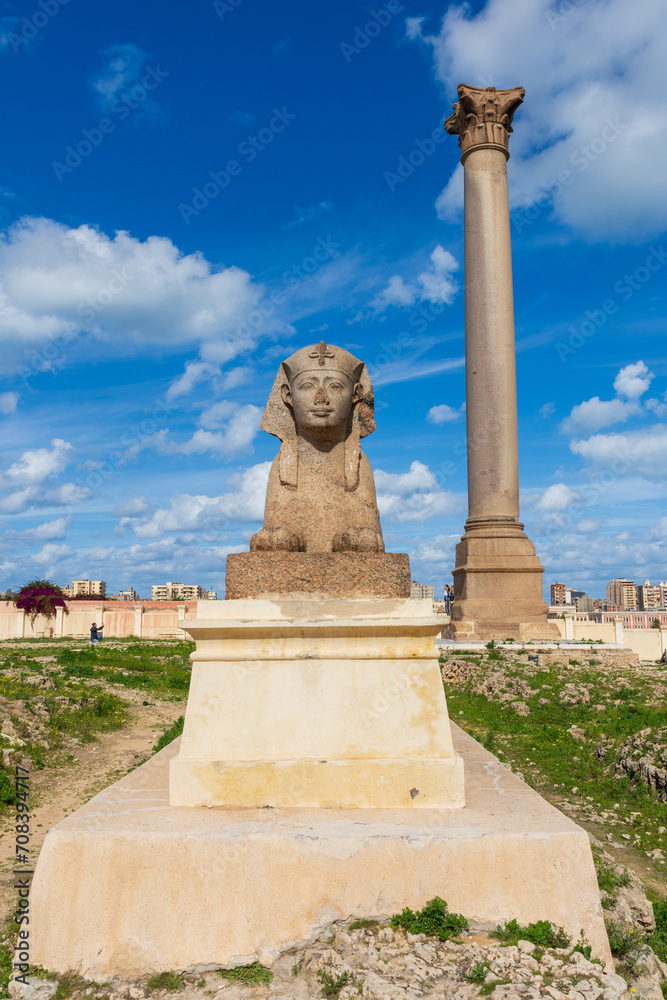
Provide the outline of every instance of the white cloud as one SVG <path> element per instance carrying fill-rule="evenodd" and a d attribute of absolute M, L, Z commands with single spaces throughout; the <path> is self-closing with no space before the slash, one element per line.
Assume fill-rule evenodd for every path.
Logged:
<path fill-rule="evenodd" d="M 417 562 L 438 563 L 443 570 L 454 565 L 456 545 L 461 541 L 461 532 L 449 535 L 440 534 L 419 543 L 410 553 L 411 561 Z M 436 597 L 442 596 L 436 593 Z"/>
<path fill-rule="evenodd" d="M 261 299 L 263 287 L 252 283 L 249 273 L 232 266 L 217 271 L 199 252 L 184 256 L 168 238 L 153 236 L 141 241 L 122 231 L 112 238 L 87 225 L 72 229 L 49 219 L 23 218 L 0 237 L 0 347 L 3 355 L 2 370 L 11 371 L 30 350 L 38 351 L 38 368 L 56 367 L 82 330 L 104 344 L 104 351 L 133 352 L 142 347 L 176 350 L 199 344 L 204 360 L 220 365 L 254 346 L 258 329 L 270 327 L 272 321 L 258 314 L 260 322 L 252 329 L 246 321 Z"/>
<path fill-rule="evenodd" d="M 598 519 L 585 518 L 577 523 L 576 527 L 578 531 L 584 534 L 596 534 L 599 530 L 601 526 L 601 521 Z"/>
<path fill-rule="evenodd" d="M 556 406 L 555 402 L 551 401 L 544 404 L 540 407 L 539 412 L 542 418 L 546 418 L 552 415 L 556 410 Z"/>
<path fill-rule="evenodd" d="M 649 480 L 660 480 L 667 477 L 667 425 L 657 424 L 648 428 L 622 433 L 594 435 L 586 440 L 575 440 L 570 443 L 570 448 L 573 453 L 581 456 L 592 467 L 611 469 L 616 476 L 624 476 L 628 471 L 645 476 Z"/>
<path fill-rule="evenodd" d="M 616 423 L 624 422 L 631 417 L 641 413 L 641 408 L 636 402 L 626 402 L 618 398 L 606 401 L 596 396 L 590 399 L 574 406 L 569 416 L 562 421 L 560 425 L 561 432 L 568 434 L 590 433 Z"/>
<path fill-rule="evenodd" d="M 427 421 L 432 424 L 439 425 L 450 422 L 455 422 L 461 419 L 465 412 L 465 403 L 458 409 L 452 407 L 446 404 L 440 404 L 430 408 L 427 414 Z"/>
<path fill-rule="evenodd" d="M 427 36 L 416 18 L 410 19 L 407 35 L 432 45 L 437 75 L 454 102 L 460 80 L 476 86 L 523 84 L 527 98 L 517 115 L 515 133 L 511 140 L 510 191 L 513 206 L 528 206 L 542 201 L 557 220 L 593 239 L 637 240 L 661 233 L 667 224 L 667 207 L 662 172 L 655 165 L 665 163 L 667 151 L 667 115 L 662 98 L 664 71 L 664 40 L 667 29 L 667 6 L 647 0 L 634 3 L 630 19 L 626 0 L 588 0 L 561 13 L 551 0 L 491 0 L 475 15 L 468 4 L 448 7 L 438 35 Z M 449 217 L 455 205 L 463 203 L 459 167 L 437 202 L 442 217 Z M 560 172 L 570 171 L 570 183 L 557 187 Z"/>
<path fill-rule="evenodd" d="M 187 455 L 209 453 L 225 458 L 253 454 L 253 440 L 258 432 L 262 409 L 251 404 L 241 405 L 235 402 L 221 401 L 206 409 L 200 416 L 200 423 L 204 424 L 204 428 L 197 429 L 189 440 L 179 442 L 171 439 L 169 429 L 165 428 L 134 443 L 125 450 L 122 457 L 125 462 L 135 461 L 142 452 L 153 448 L 161 455 Z M 209 428 L 223 428 L 217 432 Z"/>
<path fill-rule="evenodd" d="M 33 528 L 17 531 L 10 530 L 4 533 L 1 540 L 4 542 L 41 542 L 51 541 L 64 538 L 69 521 L 68 518 L 62 517 L 52 521 L 46 522 Z"/>
<path fill-rule="evenodd" d="M 7 415 L 8 414 L 15 411 L 19 398 L 19 394 L 15 392 L 5 392 L 0 394 L 0 413 Z"/>
<path fill-rule="evenodd" d="M 201 361 L 193 361 L 186 364 L 183 374 L 173 381 L 168 388 L 166 395 L 167 400 L 172 401 L 182 395 L 189 395 L 198 384 L 205 381 L 221 379 L 222 372 L 218 365 Z"/>
<path fill-rule="evenodd" d="M 451 304 L 459 288 L 452 275 L 460 266 L 451 253 L 438 244 L 430 255 L 431 263 L 428 268 L 419 274 L 414 281 L 405 282 L 401 276 L 395 275 L 391 277 L 385 289 L 376 296 L 373 305 L 379 312 L 391 306 L 404 307 L 413 305 L 416 301 L 427 301 L 440 304 Z"/>
<path fill-rule="evenodd" d="M 579 494 L 574 491 L 565 484 L 561 482 L 553 485 L 547 488 L 537 502 L 536 507 L 540 510 L 546 512 L 560 511 L 565 510 L 575 501 L 579 500 Z"/>
<path fill-rule="evenodd" d="M 614 381 L 614 387 L 618 395 L 634 401 L 642 396 L 649 388 L 654 375 L 641 360 L 633 364 L 629 364 L 620 370 Z"/>
<path fill-rule="evenodd" d="M 145 496 L 130 498 L 130 499 L 119 505 L 114 508 L 113 513 L 118 516 L 122 516 L 137 517 L 151 513 L 153 508 L 149 499 Z"/>
<path fill-rule="evenodd" d="M 72 554 L 73 550 L 69 545 L 56 545 L 52 543 L 46 543 L 39 552 L 34 553 L 29 557 L 31 561 L 40 565 L 49 567 L 49 575 L 54 572 L 58 564 L 66 557 Z"/>
<path fill-rule="evenodd" d="M 424 463 L 415 460 L 411 463 L 409 472 L 400 474 L 387 473 L 380 469 L 376 469 L 374 474 L 376 486 L 378 492 L 404 495 L 419 490 L 428 490 L 437 488 L 437 478 Z"/>
<path fill-rule="evenodd" d="M 413 461 L 408 472 L 401 474 L 386 473 L 380 469 L 375 470 L 378 506 L 382 520 L 398 522 L 421 522 L 437 516 L 456 516 L 463 513 L 463 498 L 440 489 L 436 475 L 424 463 Z"/>
<path fill-rule="evenodd" d="M 251 467 L 241 474 L 235 474 L 228 479 L 233 491 L 216 498 L 202 495 L 176 494 L 171 497 L 170 507 L 158 509 L 148 517 L 123 517 L 120 523 L 120 527 L 128 527 L 139 537 L 157 537 L 167 531 L 204 531 L 214 535 L 227 530 L 232 523 L 263 520 L 265 498 L 271 462 L 264 462 Z"/>
<path fill-rule="evenodd" d="M 19 460 L 11 465 L 4 473 L 0 473 L 0 486 L 8 487 L 23 486 L 29 486 L 41 483 L 44 479 L 59 474 L 73 461 L 74 450 L 71 444 L 62 439 L 56 438 L 51 441 L 52 449 L 43 448 L 24 452 Z"/>

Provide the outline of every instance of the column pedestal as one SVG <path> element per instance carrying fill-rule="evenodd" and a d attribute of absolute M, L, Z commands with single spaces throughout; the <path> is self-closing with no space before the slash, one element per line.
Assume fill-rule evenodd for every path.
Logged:
<path fill-rule="evenodd" d="M 463 763 L 453 749 L 449 720 L 434 640 L 441 628 L 429 600 L 353 600 L 237 600 L 198 603 L 198 612 L 207 617 L 179 623 L 197 642 L 181 749 L 171 764 L 170 801 L 172 806 L 344 808 L 461 808 L 464 804 Z"/>
<path fill-rule="evenodd" d="M 489 640 L 511 638 L 524 641 L 532 639 L 560 639 L 560 633 L 556 624 L 547 620 L 548 607 L 542 596 L 542 576 L 544 571 L 535 552 L 534 546 L 523 530 L 523 524 L 511 518 L 485 519 L 476 524 L 469 519 L 466 525 L 466 531 L 456 549 L 456 565 L 454 571 L 454 597 L 451 622 L 446 633 L 448 638 Z"/>

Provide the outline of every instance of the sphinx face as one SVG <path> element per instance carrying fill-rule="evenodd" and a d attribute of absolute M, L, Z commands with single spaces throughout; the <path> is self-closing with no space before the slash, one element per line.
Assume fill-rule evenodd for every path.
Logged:
<path fill-rule="evenodd" d="M 337 437 L 343 434 L 347 425 L 353 403 L 360 397 L 361 386 L 353 384 L 345 374 L 329 369 L 326 373 L 308 372 L 301 373 L 295 378 L 290 386 L 283 385 L 283 399 L 293 410 L 298 432 L 314 433 L 322 437 Z"/>

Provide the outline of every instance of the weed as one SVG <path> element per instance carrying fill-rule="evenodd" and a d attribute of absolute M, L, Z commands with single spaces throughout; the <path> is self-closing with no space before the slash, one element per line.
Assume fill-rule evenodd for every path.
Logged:
<path fill-rule="evenodd" d="M 293 965 L 291 971 L 294 978 L 298 977 L 302 970 L 303 963 L 300 962 Z"/>
<path fill-rule="evenodd" d="M 619 888 L 628 886 L 630 883 L 630 873 L 625 869 L 619 871 L 613 866 L 605 864 L 604 860 L 594 855 L 595 866 L 599 889 L 602 895 L 602 905 L 606 908 L 613 906 L 617 899 Z"/>
<path fill-rule="evenodd" d="M 180 735 L 182 734 L 184 726 L 184 716 L 180 716 L 163 734 L 155 744 L 151 752 L 154 754 L 158 752 L 167 746 Z"/>
<path fill-rule="evenodd" d="M 627 958 L 633 952 L 637 951 L 642 945 L 644 940 L 643 936 L 637 927 L 612 920 L 606 920 L 606 925 L 610 948 L 614 956 L 624 960 L 627 967 Z"/>
<path fill-rule="evenodd" d="M 379 921 L 375 919 L 362 918 L 354 921 L 350 924 L 348 930 L 352 931 L 353 930 L 365 929 L 372 930 L 379 927 Z"/>
<path fill-rule="evenodd" d="M 544 920 L 526 925 L 520 925 L 516 919 L 512 919 L 503 926 L 498 926 L 495 931 L 490 932 L 489 936 L 500 940 L 506 945 L 516 945 L 519 940 L 525 940 L 544 948 L 567 948 L 571 940 L 562 927 L 555 930 L 549 921 Z"/>
<path fill-rule="evenodd" d="M 206 984 L 206 983 L 205 979 L 201 978 L 196 983 L 197 988 L 203 988 Z"/>
<path fill-rule="evenodd" d="M 401 914 L 392 916 L 390 923 L 393 929 L 402 928 L 407 932 L 415 934 L 421 933 L 437 937 L 444 942 L 462 930 L 467 929 L 469 925 L 467 919 L 459 914 L 449 913 L 447 903 L 438 896 L 426 903 L 423 909 L 415 913 L 409 908 L 405 908 Z"/>
<path fill-rule="evenodd" d="M 262 966 L 257 961 L 250 965 L 237 967 L 229 970 L 222 969 L 218 970 L 219 976 L 231 983 L 236 983 L 247 987 L 270 983 L 273 978 L 273 973 L 268 969 Z"/>
<path fill-rule="evenodd" d="M 74 992 L 80 992 L 89 985 L 82 977 L 75 973 L 68 973 L 60 978 L 54 994 L 53 995 L 53 1000 L 65 1000 L 71 996 Z"/>
<path fill-rule="evenodd" d="M 179 990 L 183 984 L 183 979 L 182 975 L 174 972 L 162 972 L 151 977 L 146 984 L 147 989 L 154 991 L 163 990 L 171 992 Z"/>
<path fill-rule="evenodd" d="M 325 970 L 317 970 L 317 977 L 322 984 L 321 993 L 322 997 L 330 998 L 337 1000 L 342 989 L 347 986 L 355 983 L 353 975 L 348 971 L 336 975 Z"/>
<path fill-rule="evenodd" d="M 647 940 L 647 942 L 661 961 L 667 962 L 667 900 L 658 901 L 653 903 L 653 907 L 656 924 L 656 928 Z"/>
<path fill-rule="evenodd" d="M 464 977 L 467 982 L 480 984 L 484 982 L 490 967 L 490 963 L 486 962 L 477 961 Z"/>
<path fill-rule="evenodd" d="M 484 983 L 481 987 L 479 993 L 480 996 L 489 996 L 492 994 L 496 987 L 506 985 L 512 981 L 508 979 L 502 979 L 504 980 L 493 981 L 495 982 Z"/>

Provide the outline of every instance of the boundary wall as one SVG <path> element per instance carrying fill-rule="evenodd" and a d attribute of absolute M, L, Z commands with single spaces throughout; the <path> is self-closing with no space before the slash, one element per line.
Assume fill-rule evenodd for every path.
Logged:
<path fill-rule="evenodd" d="M 197 617 L 197 603 L 164 602 L 84 601 L 67 602 L 67 613 L 61 608 L 57 609 L 55 618 L 48 619 L 39 614 L 33 624 L 25 611 L 16 609 L 13 602 L 0 602 L 0 640 L 27 638 L 88 638 L 93 623 L 104 628 L 103 637 L 177 638 L 190 639 L 178 626 L 179 620 Z"/>

